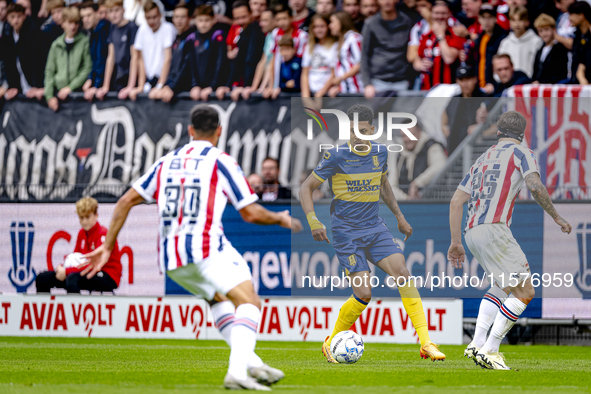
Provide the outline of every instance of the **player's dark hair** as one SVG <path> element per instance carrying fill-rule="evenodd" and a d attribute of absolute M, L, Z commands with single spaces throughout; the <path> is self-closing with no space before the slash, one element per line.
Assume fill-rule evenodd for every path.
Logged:
<path fill-rule="evenodd" d="M 527 125 L 527 121 L 523 115 L 516 111 L 508 111 L 500 116 L 498 122 L 497 120 L 498 136 L 501 138 L 514 138 L 522 141 L 525 130 Z"/>
<path fill-rule="evenodd" d="M 191 111 L 191 124 L 196 131 L 200 134 L 205 135 L 212 135 L 216 130 L 219 125 L 219 117 L 218 113 L 214 108 L 207 104 L 199 104 L 194 107 Z"/>
<path fill-rule="evenodd" d="M 347 115 L 352 122 L 354 119 L 354 114 L 357 113 L 359 122 L 367 121 L 371 125 L 373 121 L 374 117 L 374 112 L 370 107 L 363 105 L 359 104 L 355 104 L 347 110 Z"/>
<path fill-rule="evenodd" d="M 290 17 L 294 16 L 293 15 L 292 10 L 289 8 L 284 4 L 280 3 L 281 4 L 278 4 L 272 8 L 272 11 L 275 16 L 280 13 L 285 12 L 287 12 Z"/>

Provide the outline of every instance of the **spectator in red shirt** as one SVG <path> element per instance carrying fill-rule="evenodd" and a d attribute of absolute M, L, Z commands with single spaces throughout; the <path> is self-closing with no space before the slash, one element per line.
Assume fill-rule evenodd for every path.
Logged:
<path fill-rule="evenodd" d="M 431 31 L 421 36 L 418 56 L 413 63 L 414 69 L 422 73 L 422 89 L 427 90 L 440 83 L 449 84 L 453 83 L 456 69 L 459 65 L 458 55 L 459 51 L 463 49 L 464 39 L 455 35 L 452 29 L 448 24 L 448 19 L 451 15 L 448 3 L 446 1 L 436 1 L 432 9 L 432 24 Z"/>
<path fill-rule="evenodd" d="M 98 274 L 89 279 L 79 273 L 84 269 L 86 265 L 65 269 L 63 265 L 59 265 L 55 271 L 47 271 L 39 274 L 36 279 L 37 293 L 49 293 L 51 288 L 65 288 L 68 293 L 80 293 L 80 290 L 111 292 L 119 286 L 122 271 L 120 251 L 117 242 L 108 262 Z M 100 246 L 104 241 L 108 230 L 98 223 L 98 201 L 91 197 L 85 197 L 76 202 L 76 209 L 82 228 L 78 234 L 74 253 L 87 254 Z"/>
<path fill-rule="evenodd" d="M 298 30 L 302 30 L 308 32 L 312 17 L 315 13 L 314 11 L 306 6 L 306 0 L 289 0 L 289 6 L 292 10 L 293 14 L 293 21 L 294 29 Z"/>

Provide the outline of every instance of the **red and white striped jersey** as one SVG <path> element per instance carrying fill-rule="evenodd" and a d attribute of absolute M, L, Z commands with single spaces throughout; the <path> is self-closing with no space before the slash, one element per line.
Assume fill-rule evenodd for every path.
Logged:
<path fill-rule="evenodd" d="M 192 141 L 182 147 L 171 152 L 154 163 L 147 172 L 133 184 L 133 188 L 149 203 L 157 202 L 160 219 L 159 230 L 159 256 L 160 266 L 163 272 L 193 263 L 197 263 L 220 252 L 228 242 L 224 235 L 221 219 L 228 200 L 239 210 L 256 201 L 258 197 L 251 189 L 240 167 L 233 158 L 207 141 Z"/>
<path fill-rule="evenodd" d="M 340 50 L 334 67 L 335 71 L 335 76 L 338 77 L 345 75 L 353 67 L 361 62 L 361 51 L 363 36 L 356 32 L 350 30 L 345 33 L 343 40 L 343 43 Z M 363 85 L 360 73 L 344 80 L 343 80 L 340 85 L 341 92 L 348 93 L 359 93 L 363 92 Z"/>
<path fill-rule="evenodd" d="M 488 149 L 474 164 L 459 185 L 459 189 L 471 195 L 469 202 L 466 231 L 480 224 L 504 223 L 510 228 L 515 201 L 524 183 L 525 177 L 529 174 L 535 172 L 539 173 L 535 154 L 527 148 L 513 142 L 502 141 Z"/>
<path fill-rule="evenodd" d="M 279 42 L 285 32 L 279 28 L 275 28 L 271 33 L 273 37 L 273 45 L 272 52 L 274 55 L 274 87 L 279 87 L 280 73 L 282 57 L 279 51 Z M 302 58 L 309 39 L 308 33 L 294 27 L 292 30 L 292 37 L 296 51 L 296 57 Z"/>
<path fill-rule="evenodd" d="M 430 32 L 430 28 L 429 24 L 425 19 L 421 19 L 411 28 L 409 41 L 408 46 L 419 46 L 421 36 Z M 448 26 L 452 27 L 456 26 L 461 23 L 454 17 L 452 16 L 448 18 Z"/>

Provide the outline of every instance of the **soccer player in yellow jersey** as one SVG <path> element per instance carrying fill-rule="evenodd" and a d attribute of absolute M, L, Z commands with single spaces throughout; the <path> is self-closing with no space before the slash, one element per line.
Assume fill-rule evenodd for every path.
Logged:
<path fill-rule="evenodd" d="M 314 240 L 330 243 L 325 227 L 315 216 L 312 191 L 328 180 L 334 196 L 331 206 L 331 223 L 334 248 L 340 263 L 351 280 L 354 295 L 342 305 L 332 334 L 327 337 L 321 348 L 329 363 L 338 363 L 331 354 L 331 339 L 340 332 L 348 330 L 359 317 L 371 300 L 371 290 L 368 261 L 376 265 L 403 285 L 398 287 L 404 307 L 412 322 L 421 342 L 420 357 L 443 361 L 446 357 L 430 339 L 421 299 L 413 281 L 398 279 L 410 277 L 402 251 L 393 238 L 384 221 L 378 214 L 380 197 L 396 217 L 399 231 L 406 236 L 405 241 L 412 235 L 412 228 L 401 213 L 387 178 L 387 151 L 386 146 L 359 139 L 353 131 L 354 114 L 358 113 L 358 129 L 361 134 L 368 135 L 374 134 L 373 110 L 364 105 L 353 105 L 347 112 L 351 125 L 350 141 L 326 152 L 317 167 L 302 185 L 299 194 L 302 206 L 308 220 Z M 363 279 L 355 281 L 355 276 Z"/>

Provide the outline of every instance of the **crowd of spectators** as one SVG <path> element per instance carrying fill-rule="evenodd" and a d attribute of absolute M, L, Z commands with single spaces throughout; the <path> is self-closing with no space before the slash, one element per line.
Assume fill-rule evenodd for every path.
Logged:
<path fill-rule="evenodd" d="M 475 95 L 499 96 L 510 86 L 529 83 L 588 84 L 591 76 L 590 22 L 591 7 L 586 0 L 539 0 L 530 4 L 525 0 L 403 0 L 188 0 L 103 0 L 80 3 L 69 0 L 0 0 L 0 93 L 8 101 L 20 93 L 45 102 L 55 111 L 71 92 L 82 91 L 87 100 L 103 99 L 108 92 L 117 92 L 119 98 L 135 100 L 138 94 L 145 93 L 151 98 L 167 102 L 185 91 L 193 100 L 206 100 L 213 94 L 221 99 L 228 93 L 233 100 L 246 99 L 254 92 L 273 99 L 283 92 L 299 93 L 304 97 L 335 96 L 340 93 L 362 94 L 372 97 L 383 92 L 410 89 L 430 89 L 436 85 L 460 82 L 456 75 L 460 65 L 476 78 Z"/>

